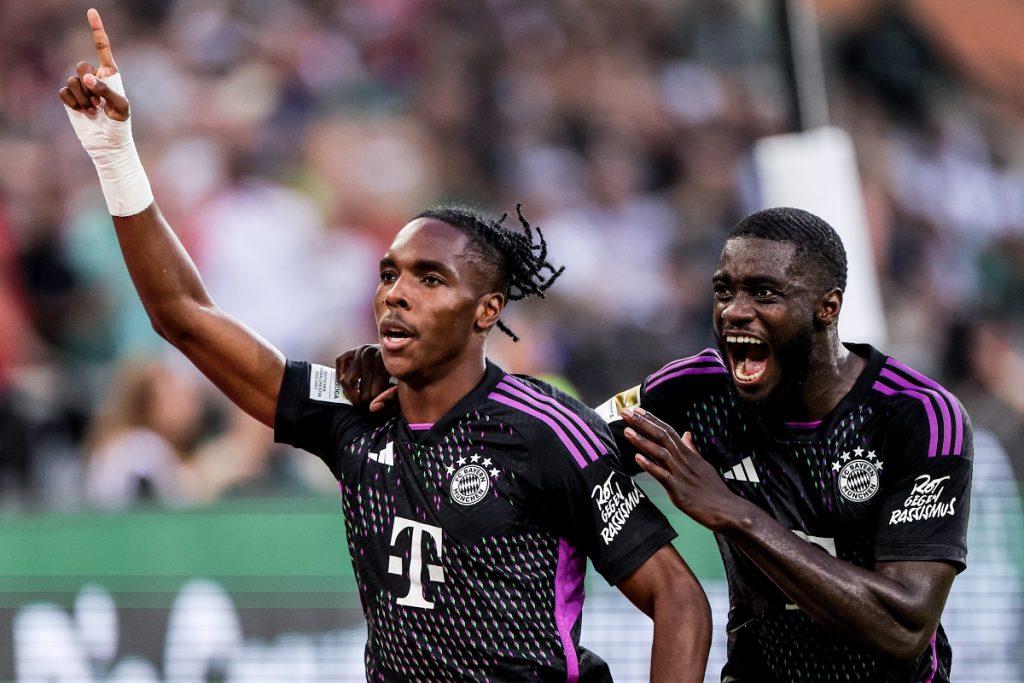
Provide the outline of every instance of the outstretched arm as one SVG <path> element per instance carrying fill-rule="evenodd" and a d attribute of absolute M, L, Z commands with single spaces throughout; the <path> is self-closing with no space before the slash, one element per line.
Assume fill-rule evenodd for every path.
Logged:
<path fill-rule="evenodd" d="M 712 466 L 697 453 L 689 432 L 681 438 L 671 427 L 641 408 L 626 409 L 621 413 L 629 426 L 624 434 L 640 452 L 636 462 L 664 486 L 674 504 L 700 524 L 723 535 L 750 557 L 801 610 L 830 629 L 894 659 L 910 661 L 920 656 L 935 631 L 956 571 L 952 565 L 941 562 L 882 562 L 873 571 L 836 558 L 793 533 L 759 507 L 731 493 Z"/>
<path fill-rule="evenodd" d="M 129 102 L 120 86 L 120 78 L 100 16 L 95 9 L 88 10 L 88 18 L 99 60 L 98 69 L 82 61 L 59 94 L 84 148 L 94 160 L 128 271 L 156 331 L 181 351 L 238 406 L 263 423 L 272 427 L 285 360 L 280 352 L 248 328 L 219 309 L 210 298 L 191 259 L 155 204 L 131 136 Z"/>
<path fill-rule="evenodd" d="M 711 638 L 712 625 L 710 609 L 705 593 L 689 568 L 671 545 L 665 545 L 627 578 L 618 584 L 618 588 L 638 608 L 650 617 L 654 623 L 650 678 L 652 682 L 672 681 L 677 682 L 703 682 Z"/>

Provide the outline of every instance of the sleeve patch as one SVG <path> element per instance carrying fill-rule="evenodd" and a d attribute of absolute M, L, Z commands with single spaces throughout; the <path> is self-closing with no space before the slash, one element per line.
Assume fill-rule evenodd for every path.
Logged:
<path fill-rule="evenodd" d="M 348 405 L 352 405 L 351 401 L 345 396 L 342 386 L 337 382 L 335 369 L 315 364 L 310 364 L 309 399 L 315 401 Z"/>
<path fill-rule="evenodd" d="M 621 420 L 621 410 L 626 407 L 635 407 L 640 405 L 640 387 L 639 385 L 617 394 L 595 408 L 595 412 L 608 424 Z"/>

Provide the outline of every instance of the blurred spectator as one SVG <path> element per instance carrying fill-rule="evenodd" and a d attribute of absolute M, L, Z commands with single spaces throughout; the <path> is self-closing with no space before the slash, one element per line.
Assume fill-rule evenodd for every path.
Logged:
<path fill-rule="evenodd" d="M 434 202 L 452 197 L 504 212 L 521 200 L 530 219 L 547 231 L 554 259 L 568 266 L 549 313 L 524 330 L 537 340 L 508 358 L 572 380 L 584 400 L 596 400 L 686 348 L 708 342 L 708 282 L 722 232 L 758 202 L 750 155 L 754 140 L 783 130 L 787 99 L 772 5 L 727 0 L 586 2 L 488 0 L 481 3 L 280 0 L 272 3 L 171 1 L 116 3 L 103 10 L 135 108 L 137 137 L 162 206 L 193 253 L 218 304 L 267 335 L 289 354 L 329 362 L 340 349 L 375 337 L 369 304 L 384 234 Z M 982 301 L 1005 311 L 1008 346 L 1019 356 L 1024 259 L 1024 135 L 987 92 L 975 91 L 942 36 L 945 3 L 817 0 L 832 118 L 853 136 L 895 351 L 926 371 L 939 369 L 935 335 Z M 79 4 L 44 0 L 0 5 L 0 55 L 7 66 L 0 82 L 0 217 L 0 317 L 0 461 L 8 462 L 7 482 L 48 502 L 68 500 L 66 488 L 47 490 L 78 466 L 93 395 L 108 393 L 112 368 L 127 356 L 162 348 L 128 284 L 89 161 L 81 153 L 53 93 L 91 44 Z M 993 377 L 1012 363 L 1004 353 L 991 358 Z M 247 441 L 233 421 L 224 448 Z M 223 472 L 212 473 L 206 496 L 223 489 Z M 991 386 L 977 382 L 979 396 L 1000 403 Z"/>
<path fill-rule="evenodd" d="M 217 394 L 215 400 L 224 405 L 226 413 L 226 424 L 223 430 L 200 444 L 189 462 L 191 480 L 195 486 L 193 502 L 199 504 L 211 503 L 226 497 L 249 497 L 273 495 L 308 495 L 312 493 L 333 493 L 337 491 L 337 482 L 320 461 L 299 450 L 275 444 L 272 431 Z"/>
<path fill-rule="evenodd" d="M 195 470 L 188 461 L 189 451 L 198 432 L 202 413 L 199 394 L 194 378 L 175 371 L 159 361 L 132 361 L 124 364 L 117 371 L 108 399 L 98 412 L 87 439 L 86 454 L 85 488 L 87 500 L 92 504 L 105 509 L 122 509 L 137 502 L 154 500 L 174 507 L 181 507 L 201 499 Z"/>
<path fill-rule="evenodd" d="M 1024 482 L 1024 394 L 1020 391 L 1024 384 L 1024 354 L 1020 342 L 1014 342 L 1011 331 L 1003 320 L 980 315 L 959 319 L 950 326 L 942 359 L 944 374 L 967 408 L 974 424 L 993 433 L 1004 446 L 1017 479 Z"/>

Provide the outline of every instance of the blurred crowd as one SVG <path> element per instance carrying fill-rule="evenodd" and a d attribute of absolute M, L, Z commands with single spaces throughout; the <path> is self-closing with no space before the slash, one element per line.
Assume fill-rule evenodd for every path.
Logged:
<path fill-rule="evenodd" d="M 750 149 L 758 138 L 792 130 L 792 119 L 772 3 L 734 0 L 128 0 L 98 3 L 132 104 L 134 134 L 161 208 L 196 260 L 214 300 L 289 355 L 330 365 L 341 350 L 375 339 L 370 302 L 377 278 L 376 263 L 394 232 L 419 210 L 453 199 L 501 214 L 520 202 L 567 270 L 544 302 L 511 306 L 507 322 L 523 341 L 492 335 L 491 355 L 510 370 L 563 378 L 592 404 L 674 358 L 710 345 L 710 279 L 725 230 L 759 205 Z M 233 410 L 154 334 L 128 280 L 91 163 L 78 144 L 55 94 L 79 61 L 95 59 L 82 1 L 72 0 L 0 1 L 0 378 L 0 506 L 121 508 L 143 498 L 186 507 L 233 495 L 331 490 L 327 469 L 273 445 L 271 432 Z M 1024 139 L 1019 124 L 993 112 L 948 67 L 898 2 L 851 20 L 819 16 L 831 118 L 853 136 L 890 335 L 890 352 L 958 390 L 979 427 L 996 431 L 1024 479 L 1024 343 Z"/>

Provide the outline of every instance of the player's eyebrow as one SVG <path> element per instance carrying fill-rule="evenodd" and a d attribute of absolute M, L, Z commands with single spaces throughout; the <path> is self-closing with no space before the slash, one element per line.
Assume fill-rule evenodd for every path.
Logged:
<path fill-rule="evenodd" d="M 718 271 L 713 275 L 712 280 L 713 284 L 721 283 L 734 282 L 746 286 L 769 286 L 778 288 L 786 285 L 787 281 L 783 280 L 767 275 L 756 275 L 737 278 L 730 275 L 724 271 Z"/>
<path fill-rule="evenodd" d="M 417 259 L 407 266 L 407 269 L 415 273 L 434 272 L 450 277 L 454 274 L 452 270 L 448 265 L 441 261 L 429 259 Z M 389 256 L 384 256 L 380 261 L 379 266 L 381 269 L 386 268 L 397 268 L 399 267 L 395 259 Z"/>

